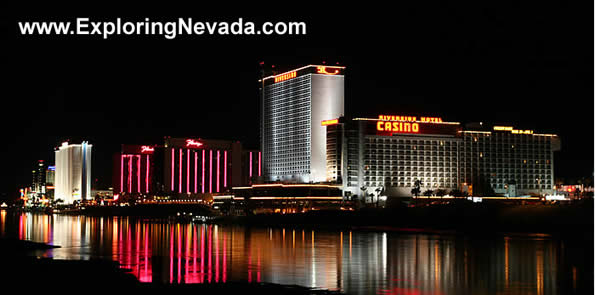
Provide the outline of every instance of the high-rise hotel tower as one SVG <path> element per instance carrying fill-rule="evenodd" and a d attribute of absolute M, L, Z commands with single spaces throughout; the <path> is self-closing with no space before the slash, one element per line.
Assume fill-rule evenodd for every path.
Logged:
<path fill-rule="evenodd" d="M 85 141 L 80 144 L 71 144 L 65 142 L 55 150 L 55 199 L 62 199 L 65 204 L 71 204 L 75 201 L 88 200 L 91 198 L 91 154 L 92 146 Z"/>
<path fill-rule="evenodd" d="M 321 125 L 322 121 L 339 117 L 344 114 L 344 77 L 345 67 L 318 65 L 310 65 L 279 74 L 266 77 L 259 81 L 261 85 L 260 91 L 261 107 L 261 147 L 263 158 L 263 171 L 264 181 L 271 182 L 305 183 L 326 181 L 326 128 Z"/>

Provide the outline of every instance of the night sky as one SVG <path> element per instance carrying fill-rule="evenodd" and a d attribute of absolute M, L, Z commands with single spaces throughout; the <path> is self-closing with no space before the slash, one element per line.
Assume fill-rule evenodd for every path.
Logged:
<path fill-rule="evenodd" d="M 500 123 L 544 133 L 555 133 L 561 136 L 562 150 L 555 157 L 555 177 L 580 177 L 593 175 L 593 101 L 593 7 L 580 7 L 563 4 L 542 6 L 460 7 L 444 5 L 384 9 L 360 8 L 349 14 L 323 10 L 314 15 L 287 16 L 273 11 L 260 18 L 248 12 L 231 15 L 222 9 L 214 11 L 185 9 L 178 12 L 137 11 L 124 13 L 89 11 L 71 12 L 63 18 L 53 11 L 5 11 L 1 23 L 2 113 L 0 117 L 3 133 L 0 199 L 10 199 L 18 196 L 18 188 L 30 185 L 33 166 L 39 158 L 53 163 L 53 148 L 69 138 L 74 144 L 86 139 L 93 145 L 93 178 L 97 180 L 97 189 L 111 187 L 111 157 L 122 143 L 139 144 L 162 143 L 164 136 L 240 140 L 249 148 L 257 148 L 259 135 L 258 96 L 259 62 L 282 69 L 323 62 L 346 66 L 346 114 L 354 116 L 375 116 L 382 114 L 441 116 L 445 121 Z M 132 20 L 171 20 L 178 17 L 192 17 L 197 21 L 236 21 L 239 16 L 246 21 L 304 21 L 307 25 L 307 36 L 182 36 L 172 41 L 157 37 L 112 36 L 107 41 L 98 37 L 20 36 L 17 21 L 60 21 L 86 16 L 99 20 L 120 16 Z"/>

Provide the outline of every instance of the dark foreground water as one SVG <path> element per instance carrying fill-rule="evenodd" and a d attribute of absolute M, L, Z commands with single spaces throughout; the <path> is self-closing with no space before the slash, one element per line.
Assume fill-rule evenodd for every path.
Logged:
<path fill-rule="evenodd" d="M 129 270 L 142 282 L 162 282 L 175 284 L 241 281 L 291 284 L 342 291 L 351 294 L 401 294 L 405 295 L 448 294 L 593 294 L 593 241 L 570 241 L 557 239 L 546 235 L 503 235 L 476 236 L 413 234 L 382 232 L 304 230 L 289 228 L 253 228 L 238 226 L 183 224 L 123 217 L 95 217 L 9 213 L 0 211 L 0 236 L 17 238 L 61 246 L 60 248 L 34 253 L 38 256 L 72 260 L 98 258 L 116 260 Z"/>

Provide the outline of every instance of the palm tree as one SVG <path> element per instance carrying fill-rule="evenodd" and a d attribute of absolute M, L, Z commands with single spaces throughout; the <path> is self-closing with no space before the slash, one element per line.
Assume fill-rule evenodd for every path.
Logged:
<path fill-rule="evenodd" d="M 384 187 L 378 187 L 378 189 L 377 187 L 375 191 L 376 193 L 376 207 L 380 206 L 379 205 L 379 199 L 380 195 L 384 192 Z"/>
<path fill-rule="evenodd" d="M 417 179 L 414 183 L 414 187 L 411 191 L 412 195 L 416 196 L 415 197 L 415 203 L 417 203 L 417 198 L 421 192 L 421 187 L 422 183 L 421 180 Z"/>

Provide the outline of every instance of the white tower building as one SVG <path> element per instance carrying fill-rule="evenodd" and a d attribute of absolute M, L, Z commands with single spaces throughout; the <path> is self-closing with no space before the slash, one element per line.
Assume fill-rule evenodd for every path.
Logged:
<path fill-rule="evenodd" d="M 71 204 L 75 201 L 88 200 L 91 198 L 91 154 L 92 146 L 85 141 L 80 144 L 69 144 L 65 142 L 55 150 L 55 199 L 62 199 L 65 204 Z"/>
<path fill-rule="evenodd" d="M 326 128 L 321 125 L 321 121 L 338 118 L 344 114 L 344 67 L 333 66 L 309 65 L 304 67 L 273 76 L 266 77 L 261 80 L 261 146 L 263 157 L 265 181 L 297 183 L 322 182 L 326 181 L 327 174 L 326 167 Z"/>

